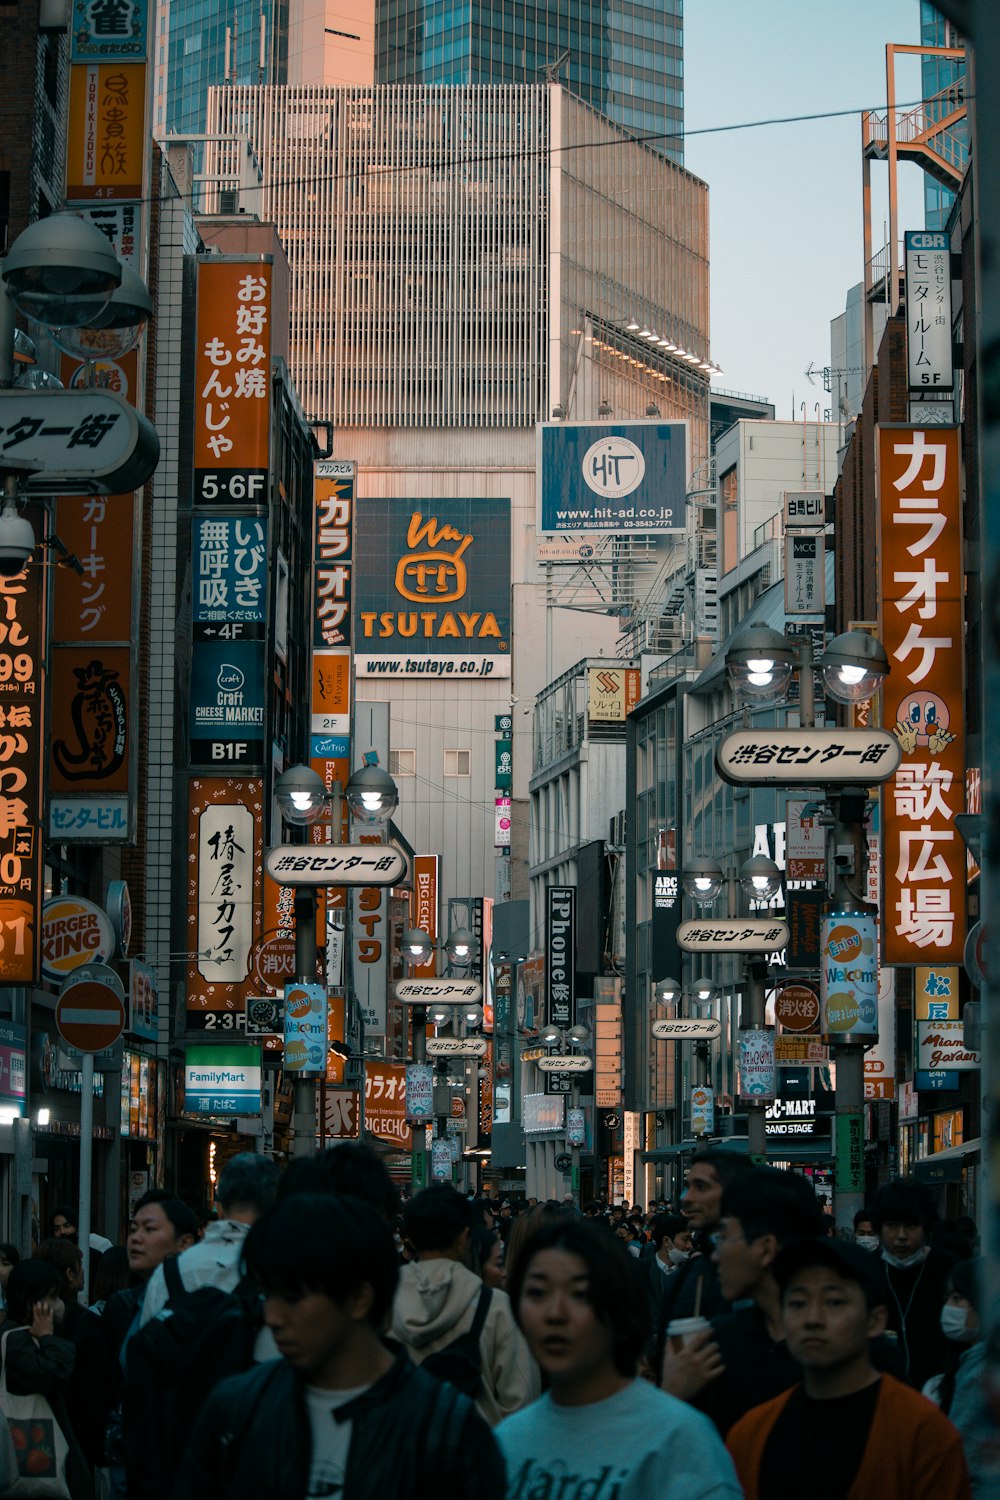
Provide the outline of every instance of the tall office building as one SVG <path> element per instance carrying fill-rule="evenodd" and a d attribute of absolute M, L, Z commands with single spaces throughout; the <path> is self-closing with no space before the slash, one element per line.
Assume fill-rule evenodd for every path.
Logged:
<path fill-rule="evenodd" d="M 921 60 L 921 89 L 925 110 L 930 120 L 943 120 L 964 98 L 966 67 L 964 58 L 960 60 L 925 55 Z M 953 23 L 944 19 L 930 0 L 920 0 L 920 42 L 929 47 L 950 48 L 964 47 L 964 40 Z M 924 173 L 925 228 L 939 231 L 945 227 L 955 196 L 954 192 L 930 174 Z M 956 163 L 964 169 L 968 148 L 968 121 L 964 119 L 952 128 Z"/>
<path fill-rule="evenodd" d="M 683 0 L 530 0 L 383 0 L 377 0 L 376 81 L 382 83 L 539 83 L 550 77 L 631 133 L 646 138 L 655 149 L 681 163 L 683 153 Z"/>
<path fill-rule="evenodd" d="M 154 131 L 158 138 L 194 135 L 206 131 L 208 92 L 212 86 L 283 84 L 369 87 L 374 79 L 375 0 L 222 0 L 157 0 L 156 18 Z"/>

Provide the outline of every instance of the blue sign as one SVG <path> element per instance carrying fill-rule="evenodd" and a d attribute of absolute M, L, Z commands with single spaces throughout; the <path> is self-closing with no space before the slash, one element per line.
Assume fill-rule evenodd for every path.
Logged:
<path fill-rule="evenodd" d="M 264 625 L 267 593 L 267 519 L 254 516 L 197 516 L 192 523 L 193 592 L 192 606 L 194 624 L 220 625 L 231 621 Z M 195 631 L 197 639 L 211 638 L 210 631 Z"/>
<path fill-rule="evenodd" d="M 914 1081 L 914 1086 L 917 1092 L 954 1090 L 959 1087 L 959 1072 L 954 1070 L 934 1070 L 932 1071 L 916 1071 Z"/>
<path fill-rule="evenodd" d="M 350 738 L 345 735 L 312 735 L 310 743 L 310 759 L 334 759 L 350 757 Z"/>
<path fill-rule="evenodd" d="M 192 650 L 190 713 L 190 736 L 193 741 L 263 741 L 265 688 L 264 646 L 263 642 L 195 641 Z"/>
<path fill-rule="evenodd" d="M 661 533 L 684 530 L 687 471 L 687 423 L 654 421 L 541 424 L 538 429 L 538 535 L 581 532 L 613 534 L 626 532 Z"/>
<path fill-rule="evenodd" d="M 71 62 L 141 61 L 146 58 L 147 36 L 147 5 L 144 0 L 74 0 L 71 29 Z"/>
<path fill-rule="evenodd" d="M 284 987 L 284 1046 L 282 1062 L 286 1073 L 302 1076 L 318 1076 L 326 1073 L 328 1048 L 328 1008 L 326 988 L 321 984 L 297 982 Z"/>

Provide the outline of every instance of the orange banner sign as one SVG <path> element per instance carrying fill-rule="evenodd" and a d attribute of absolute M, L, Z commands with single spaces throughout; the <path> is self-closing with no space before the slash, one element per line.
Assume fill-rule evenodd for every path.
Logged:
<path fill-rule="evenodd" d="M 83 63 L 71 65 L 66 175 L 66 197 L 69 202 L 97 200 L 133 200 L 142 198 L 145 143 L 146 67 L 143 63 Z"/>
<path fill-rule="evenodd" d="M 881 927 L 885 963 L 912 964 L 933 955 L 935 962 L 961 962 L 965 935 L 965 847 L 954 820 L 964 809 L 965 742 L 964 721 L 964 647 L 960 446 L 958 428 L 881 427 L 878 432 L 880 630 L 892 670 L 883 691 L 885 723 L 900 743 L 903 758 L 893 781 L 884 786 L 882 811 L 884 891 Z"/>

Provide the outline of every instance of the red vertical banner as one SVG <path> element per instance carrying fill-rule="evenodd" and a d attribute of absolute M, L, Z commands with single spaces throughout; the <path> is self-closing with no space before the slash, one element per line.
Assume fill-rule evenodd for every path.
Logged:
<path fill-rule="evenodd" d="M 440 855 L 416 855 L 413 864 L 413 886 L 411 894 L 411 918 L 413 926 L 426 932 L 434 945 L 438 941 L 439 921 Z M 410 972 L 414 978 L 427 978 L 436 976 L 436 953 L 433 953 L 427 964 L 411 967 Z"/>
<path fill-rule="evenodd" d="M 884 787 L 882 807 L 884 891 L 881 927 L 885 963 L 912 964 L 933 956 L 935 962 L 961 962 L 966 930 L 966 854 L 955 820 L 965 807 L 964 650 L 960 440 L 958 428 L 880 427 L 878 433 L 880 631 L 892 670 L 883 691 L 885 723 L 901 745 L 902 760 L 893 781 Z"/>
<path fill-rule="evenodd" d="M 33 564 L 17 577 L 0 577 L 0 984 L 24 985 L 36 982 L 39 976 L 42 891 L 42 747 L 44 743 L 44 714 L 43 568 Z"/>

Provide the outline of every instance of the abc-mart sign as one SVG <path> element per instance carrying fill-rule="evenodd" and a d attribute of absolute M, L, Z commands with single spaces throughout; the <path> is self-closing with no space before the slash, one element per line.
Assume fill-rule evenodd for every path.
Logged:
<path fill-rule="evenodd" d="M 819 729 L 795 728 L 787 729 L 743 729 L 726 736 L 716 751 L 716 767 L 723 780 L 735 785 L 809 786 L 848 785 L 868 786 L 885 782 L 893 777 L 901 761 L 901 748 L 894 735 L 882 730 L 823 728 Z"/>

